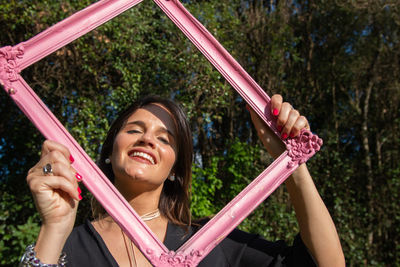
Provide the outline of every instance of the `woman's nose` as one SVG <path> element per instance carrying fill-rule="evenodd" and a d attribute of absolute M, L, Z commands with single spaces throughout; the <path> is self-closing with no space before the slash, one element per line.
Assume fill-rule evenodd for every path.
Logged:
<path fill-rule="evenodd" d="M 150 133 L 146 132 L 147 133 L 142 134 L 139 140 L 140 143 L 144 145 L 147 145 L 153 148 L 155 147 L 155 140 L 154 136 Z"/>

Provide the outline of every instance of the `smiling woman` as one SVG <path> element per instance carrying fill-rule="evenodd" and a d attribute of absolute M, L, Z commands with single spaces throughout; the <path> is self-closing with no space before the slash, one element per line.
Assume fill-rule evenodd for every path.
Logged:
<path fill-rule="evenodd" d="M 150 96 L 135 102 L 122 112 L 112 125 L 103 145 L 98 164 L 101 169 L 156 236 L 171 251 L 177 249 L 196 233 L 200 224 L 192 224 L 189 206 L 192 162 L 193 158 L 192 136 L 185 114 L 180 106 L 173 101 L 155 96 Z M 65 146 L 52 141 L 47 141 L 43 144 L 41 160 L 29 172 L 27 179 L 43 222 L 36 245 L 28 247 L 26 256 L 23 261 L 29 266 L 36 262 L 56 263 L 64 267 L 67 260 L 69 266 L 151 266 L 150 262 L 126 235 L 120 227 L 94 198 L 92 202 L 93 214 L 95 219 L 73 229 L 78 203 L 81 198 L 78 183 L 82 178 L 71 165 L 73 159 Z M 235 230 L 223 240 L 200 262 L 198 266 L 314 266 L 316 263 L 321 266 L 344 266 L 344 258 L 334 224 L 304 164 L 302 164 L 286 182 L 298 219 L 301 234 L 296 237 L 293 246 L 288 246 L 282 242 L 269 242 L 257 236 Z M 285 138 L 297 136 L 303 128 L 310 129 L 307 120 L 282 99 L 281 95 L 276 95 L 271 98 L 271 111 L 276 118 L 277 124 Z M 269 153 L 276 158 L 284 151 L 281 140 L 263 122 L 253 111 L 249 110 L 254 124 L 261 140 Z M 43 167 L 50 165 L 51 172 L 44 171 Z"/>
<path fill-rule="evenodd" d="M 192 148 L 192 137 L 188 122 L 181 108 L 173 101 L 155 96 L 149 96 L 134 103 L 125 110 L 112 125 L 101 150 L 99 166 L 115 186 L 140 215 L 159 211 L 161 215 L 157 220 L 151 220 L 152 230 L 160 240 L 164 240 L 166 235 L 168 222 L 187 228 L 191 223 L 191 217 L 189 207 L 189 187 L 191 182 Z M 114 232 L 120 230 L 106 214 L 105 211 L 97 201 L 93 199 L 94 218 L 98 219 L 92 224 L 103 237 L 104 241 L 117 262 L 122 263 L 128 253 L 118 256 L 118 252 L 126 245 L 121 243 L 120 235 Z M 131 250 L 137 263 L 141 262 L 140 267 L 149 264 L 137 248 L 132 246 Z M 174 182 L 167 178 L 175 176 Z M 110 159 L 109 164 L 106 163 L 106 159 Z"/>
<path fill-rule="evenodd" d="M 190 225 L 191 221 L 189 206 L 189 189 L 191 182 L 192 174 L 191 170 L 193 153 L 192 136 L 190 128 L 183 110 L 173 101 L 155 96 L 149 96 L 134 103 L 123 111 L 120 115 L 113 123 L 103 144 L 98 165 L 107 177 L 115 184 L 114 164 L 107 164 L 106 159 L 113 155 L 116 148 L 115 144 L 119 137 L 123 136 L 124 129 L 128 135 L 138 135 L 142 138 L 136 146 L 128 146 L 128 153 L 137 151 L 150 154 L 157 164 L 159 159 L 153 154 L 152 150 L 143 150 L 148 146 L 154 147 L 155 146 L 163 148 L 162 152 L 169 148 L 173 149 L 176 159 L 161 177 L 162 179 L 166 179 L 169 175 L 173 175 L 176 181 L 172 183 L 169 178 L 163 185 L 159 201 L 159 207 L 162 214 L 170 221 L 178 225 L 185 226 Z M 105 211 L 97 201 L 93 198 L 94 218 L 105 213 Z M 146 140 L 147 136 L 143 135 L 143 132 L 152 135 L 149 131 L 151 127 L 157 127 L 156 132 L 160 141 Z M 165 138 L 171 144 L 166 144 L 161 140 Z M 144 147 L 144 142 L 150 142 Z M 156 122 L 155 126 L 150 124 Z M 136 118 L 140 118 L 139 122 Z"/>

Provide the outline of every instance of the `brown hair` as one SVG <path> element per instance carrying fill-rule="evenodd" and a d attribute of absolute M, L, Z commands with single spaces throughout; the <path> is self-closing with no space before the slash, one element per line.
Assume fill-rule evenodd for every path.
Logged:
<path fill-rule="evenodd" d="M 109 179 L 114 184 L 114 175 L 111 164 L 106 164 L 105 160 L 111 155 L 115 138 L 118 133 L 130 115 L 140 108 L 150 104 L 160 104 L 169 111 L 174 119 L 177 136 L 177 155 L 173 170 L 175 177 L 175 181 L 165 180 L 159 203 L 159 207 L 161 214 L 167 218 L 172 223 L 182 226 L 187 226 L 191 224 L 190 203 L 190 188 L 192 176 L 191 170 L 193 159 L 193 150 L 192 135 L 189 124 L 187 120 L 186 115 L 181 106 L 171 100 L 157 96 L 148 96 L 134 102 L 123 111 L 112 124 L 109 130 L 106 138 L 102 146 L 98 166 Z M 92 212 L 94 218 L 98 218 L 106 214 L 106 212 L 97 200 L 92 198 Z"/>

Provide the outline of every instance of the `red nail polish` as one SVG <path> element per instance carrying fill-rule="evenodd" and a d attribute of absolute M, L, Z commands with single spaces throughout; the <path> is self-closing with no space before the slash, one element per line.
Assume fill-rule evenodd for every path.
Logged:
<path fill-rule="evenodd" d="M 69 156 L 70 163 L 73 163 L 74 161 L 74 159 L 72 155 Z"/>
<path fill-rule="evenodd" d="M 278 109 L 274 108 L 273 111 L 273 115 L 276 116 L 280 113 L 279 112 Z"/>
<path fill-rule="evenodd" d="M 246 110 L 249 111 L 250 111 L 250 109 L 248 105 L 246 103 Z"/>
<path fill-rule="evenodd" d="M 277 125 L 277 129 L 280 133 L 282 131 L 283 127 L 279 125 Z"/>
<path fill-rule="evenodd" d="M 76 178 L 79 182 L 82 181 L 82 176 L 78 173 L 76 173 L 75 176 Z"/>
<path fill-rule="evenodd" d="M 282 139 L 287 139 L 288 135 L 287 133 L 283 133 L 282 135 Z"/>
<path fill-rule="evenodd" d="M 293 132 L 292 131 L 290 134 L 290 138 L 296 137 L 295 136 Z"/>
<path fill-rule="evenodd" d="M 77 190 L 79 194 L 78 196 L 79 200 L 82 200 L 82 196 L 81 195 L 82 191 L 81 191 L 80 187 L 77 187 Z"/>

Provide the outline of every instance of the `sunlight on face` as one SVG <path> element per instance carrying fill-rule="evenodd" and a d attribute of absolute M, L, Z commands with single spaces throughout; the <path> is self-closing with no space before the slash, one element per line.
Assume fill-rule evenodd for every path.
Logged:
<path fill-rule="evenodd" d="M 177 156 L 176 133 L 174 120 L 170 112 L 164 107 L 158 104 L 150 104 L 137 110 L 130 116 L 115 138 L 111 158 L 112 165 L 115 176 L 115 185 L 121 190 L 131 190 L 133 183 L 135 190 L 147 190 L 161 187 L 166 178 L 171 174 Z"/>

